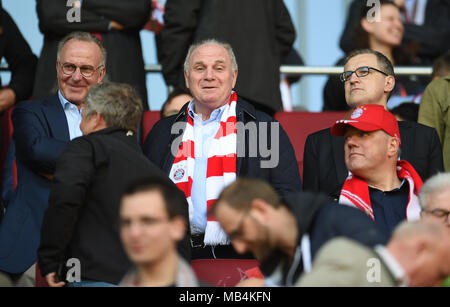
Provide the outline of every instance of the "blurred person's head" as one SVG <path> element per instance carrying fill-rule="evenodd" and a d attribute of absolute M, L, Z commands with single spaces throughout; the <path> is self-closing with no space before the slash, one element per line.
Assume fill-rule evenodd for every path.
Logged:
<path fill-rule="evenodd" d="M 182 240 L 186 233 L 187 226 L 185 214 L 187 204 L 184 194 L 174 185 L 170 182 L 155 178 L 144 178 L 132 184 L 124 191 L 121 202 L 120 209 L 120 236 L 125 250 L 130 260 L 140 269 L 145 269 L 149 267 L 158 265 L 166 261 L 164 260 L 177 258 L 177 243 Z"/>
<path fill-rule="evenodd" d="M 63 97 L 80 108 L 84 104 L 87 94 L 93 85 L 100 84 L 105 76 L 106 72 L 106 51 L 99 39 L 87 32 L 72 32 L 63 38 L 58 45 L 56 66 L 58 87 Z"/>
<path fill-rule="evenodd" d="M 352 108 L 365 104 L 374 104 L 386 106 L 391 93 L 395 86 L 395 76 L 392 64 L 386 56 L 379 52 L 369 49 L 358 49 L 349 53 L 345 60 L 344 67 L 344 71 L 340 76 L 341 80 L 344 84 L 346 102 Z"/>
<path fill-rule="evenodd" d="M 161 118 L 166 117 L 177 114 L 186 103 L 192 99 L 192 96 L 189 90 L 182 87 L 177 87 L 169 94 L 161 109 L 160 116 L 161 114 Z"/>
<path fill-rule="evenodd" d="M 202 115 L 204 119 L 208 119 L 212 111 L 228 103 L 232 90 L 236 83 L 238 72 L 237 64 L 231 45 L 211 39 L 192 45 L 189 49 L 184 65 L 184 71 L 186 86 L 190 91 L 194 99 L 195 112 Z"/>
<path fill-rule="evenodd" d="M 215 203 L 210 210 L 209 214 L 214 215 L 217 220 L 230 238 L 234 249 L 240 254 L 244 254 L 251 251 L 255 257 L 260 260 L 264 260 L 274 249 L 280 249 L 287 253 L 293 252 L 296 244 L 297 231 L 296 230 L 297 225 L 294 216 L 285 206 L 281 204 L 279 196 L 272 186 L 261 180 L 241 177 L 224 189 Z"/>
<path fill-rule="evenodd" d="M 400 121 L 406 121 L 417 122 L 418 120 L 419 104 L 413 103 L 415 102 L 404 102 L 399 105 L 391 110 L 389 111 Z"/>
<path fill-rule="evenodd" d="M 439 78 L 445 77 L 450 74 L 450 50 L 445 53 L 436 59 L 433 63 L 432 81 L 433 80 L 435 80 Z"/>
<path fill-rule="evenodd" d="M 439 173 L 430 178 L 427 181 L 426 180 L 419 193 L 419 200 L 422 210 L 422 215 L 428 217 L 435 219 L 440 222 L 441 222 L 450 227 L 450 215 L 449 217 L 450 209 L 450 173 Z"/>
<path fill-rule="evenodd" d="M 408 286 L 439 286 L 450 274 L 450 231 L 441 223 L 437 223 L 428 219 L 424 219 L 414 222 L 403 222 L 395 229 L 389 242 L 386 247 L 389 252 L 400 265 L 404 271 L 407 279 Z"/>
<path fill-rule="evenodd" d="M 134 88 L 127 84 L 108 82 L 93 86 L 86 97 L 86 103 L 82 113 L 82 120 L 80 124 L 80 128 L 84 135 L 102 129 L 110 127 L 120 128 L 134 133 L 137 131 L 143 111 L 142 102 Z"/>

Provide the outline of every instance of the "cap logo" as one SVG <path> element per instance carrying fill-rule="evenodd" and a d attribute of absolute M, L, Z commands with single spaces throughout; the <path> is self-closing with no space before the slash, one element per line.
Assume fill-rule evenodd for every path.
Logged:
<path fill-rule="evenodd" d="M 356 119 L 362 116 L 363 114 L 363 110 L 362 108 L 359 108 L 355 109 L 352 113 L 350 118 L 352 119 Z"/>

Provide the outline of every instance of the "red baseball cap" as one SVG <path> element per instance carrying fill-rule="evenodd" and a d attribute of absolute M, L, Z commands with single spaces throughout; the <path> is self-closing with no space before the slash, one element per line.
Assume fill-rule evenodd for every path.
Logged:
<path fill-rule="evenodd" d="M 338 120 L 331 128 L 332 135 L 339 136 L 343 136 L 345 132 L 345 127 L 350 126 L 354 127 L 357 129 L 369 132 L 371 131 L 382 130 L 391 136 L 396 137 L 400 140 L 400 135 L 397 120 L 394 115 L 385 109 L 384 106 L 378 105 L 368 104 L 360 106 L 353 110 L 348 119 Z"/>

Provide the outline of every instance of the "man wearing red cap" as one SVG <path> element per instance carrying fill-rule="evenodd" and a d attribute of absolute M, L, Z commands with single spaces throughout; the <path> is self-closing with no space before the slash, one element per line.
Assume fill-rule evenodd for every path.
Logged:
<path fill-rule="evenodd" d="M 344 84 L 347 105 L 353 108 L 364 105 L 378 105 L 386 108 L 387 101 L 395 85 L 395 77 L 392 64 L 382 53 L 368 49 L 356 50 L 348 55 L 344 68 L 344 72 L 339 76 Z M 310 191 L 323 192 L 335 198 L 339 197 L 340 190 L 348 175 L 344 157 L 344 138 L 333 136 L 328 128 L 309 135 L 305 144 L 303 166 L 303 188 Z M 436 130 L 432 128 L 413 122 L 402 121 L 397 124 L 402 141 L 400 158 L 409 162 L 420 176 L 423 181 L 443 170 L 442 148 Z"/>
<path fill-rule="evenodd" d="M 398 160 L 400 143 L 400 135 L 396 117 L 379 105 L 362 105 L 353 110 L 349 118 L 337 121 L 330 130 L 333 136 L 344 136 L 345 140 L 344 150 L 345 154 L 345 163 L 349 173 L 340 193 L 339 202 L 359 208 L 368 214 L 380 230 L 389 235 L 396 226 L 403 220 L 419 220 L 421 211 L 417 195 L 422 183 L 421 178 L 410 164 L 403 160 Z"/>

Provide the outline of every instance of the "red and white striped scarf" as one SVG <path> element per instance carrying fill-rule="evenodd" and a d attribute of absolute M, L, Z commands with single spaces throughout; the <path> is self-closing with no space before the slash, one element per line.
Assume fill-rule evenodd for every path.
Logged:
<path fill-rule="evenodd" d="M 339 203 L 352 206 L 362 210 L 373 220 L 375 219 L 370 200 L 368 184 L 362 179 L 353 175 L 350 173 L 344 184 L 340 194 Z M 406 210 L 406 218 L 410 221 L 420 219 L 420 215 L 421 209 L 418 198 L 418 193 L 423 183 L 420 177 L 411 164 L 404 160 L 399 160 L 397 163 L 397 176 L 401 179 L 406 179 L 408 182 L 410 187 L 409 192 L 408 202 Z"/>
<path fill-rule="evenodd" d="M 221 117 L 220 126 L 211 143 L 207 158 L 206 190 L 207 208 L 207 213 L 224 188 L 236 180 L 236 159 L 237 153 L 236 113 L 237 95 L 233 92 L 229 102 L 225 108 Z M 194 125 L 192 117 L 188 116 L 187 124 L 184 133 L 182 137 L 182 141 L 174 161 L 169 175 L 171 179 L 185 194 L 189 207 L 189 217 L 191 221 L 194 212 L 191 196 L 195 158 L 194 129 Z M 204 241 L 205 245 L 212 245 L 212 246 L 229 244 L 230 240 L 224 231 L 214 217 L 208 214 Z"/>

